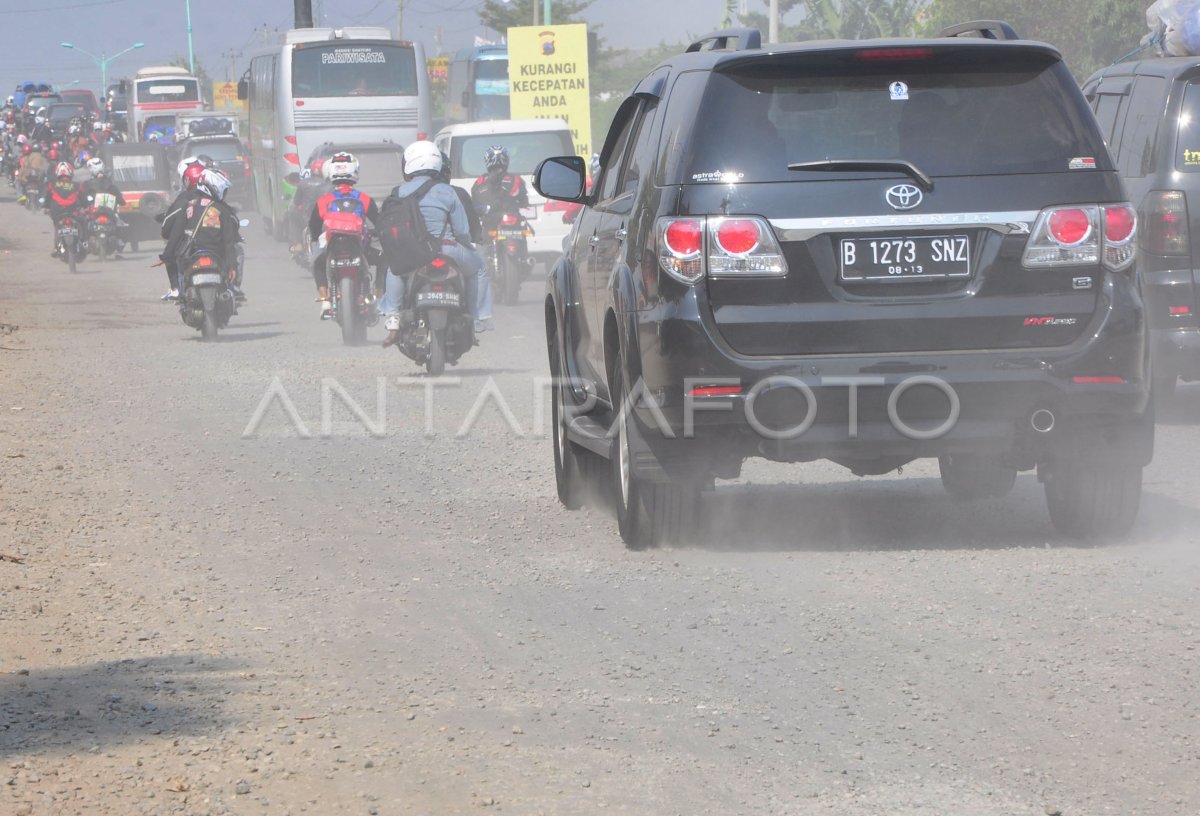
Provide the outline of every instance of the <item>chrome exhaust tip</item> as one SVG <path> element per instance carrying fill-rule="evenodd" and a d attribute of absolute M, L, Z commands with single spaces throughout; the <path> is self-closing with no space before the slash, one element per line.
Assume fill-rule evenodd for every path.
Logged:
<path fill-rule="evenodd" d="M 1056 419 L 1053 413 L 1048 409 L 1042 408 L 1034 411 L 1030 418 L 1031 427 L 1038 433 L 1049 433 L 1054 427 L 1056 423 Z"/>

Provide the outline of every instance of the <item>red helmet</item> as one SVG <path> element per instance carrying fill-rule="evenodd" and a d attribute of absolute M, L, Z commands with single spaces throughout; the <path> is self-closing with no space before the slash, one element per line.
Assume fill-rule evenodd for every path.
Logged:
<path fill-rule="evenodd" d="M 190 189 L 195 188 L 204 172 L 204 166 L 198 162 L 188 166 L 183 173 L 183 182 L 185 187 Z"/>
<path fill-rule="evenodd" d="M 59 157 L 57 148 L 52 147 L 49 151 L 47 157 L 51 161 L 56 161 Z"/>
<path fill-rule="evenodd" d="M 28 143 L 21 146 L 23 155 L 28 155 L 32 152 L 31 147 Z"/>

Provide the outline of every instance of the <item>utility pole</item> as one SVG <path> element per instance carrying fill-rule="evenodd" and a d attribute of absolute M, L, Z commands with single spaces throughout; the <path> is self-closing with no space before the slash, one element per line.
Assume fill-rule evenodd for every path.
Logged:
<path fill-rule="evenodd" d="M 532 25 L 536 27 L 540 25 L 540 5 L 538 0 L 534 0 L 532 7 L 533 16 Z"/>
<path fill-rule="evenodd" d="M 779 42 L 779 5 L 778 0 L 770 0 L 769 7 L 769 20 L 768 41 L 773 44 Z"/>
<path fill-rule="evenodd" d="M 397 39 L 403 39 L 403 26 L 404 4 L 404 0 L 397 0 Z"/>
<path fill-rule="evenodd" d="M 552 0 L 544 0 L 543 11 L 543 23 L 546 27 L 552 25 L 552 16 L 551 12 Z M 535 7 L 536 5 L 536 0 L 535 1 Z"/>
<path fill-rule="evenodd" d="M 195 66 L 192 34 L 193 34 L 190 10 L 190 0 L 185 0 L 187 32 L 189 63 L 189 70 L 192 75 L 195 75 Z"/>

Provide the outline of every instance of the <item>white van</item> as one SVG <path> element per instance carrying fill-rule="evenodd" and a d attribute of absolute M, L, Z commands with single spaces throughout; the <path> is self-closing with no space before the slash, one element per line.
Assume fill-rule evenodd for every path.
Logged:
<path fill-rule="evenodd" d="M 458 124 L 443 128 L 434 138 L 435 143 L 451 160 L 451 183 L 469 192 L 477 178 L 485 174 L 484 156 L 490 146 L 499 144 L 507 148 L 510 158 L 509 172 L 521 175 L 525 183 L 531 207 L 522 212 L 535 232 L 528 242 L 530 255 L 548 269 L 562 253 L 562 242 L 572 226 L 563 222 L 562 216 L 569 206 L 561 202 L 548 201 L 532 188 L 532 174 L 542 160 L 555 155 L 568 155 L 575 151 L 568 124 L 562 119 L 535 119 L 531 120 L 504 120 Z"/>

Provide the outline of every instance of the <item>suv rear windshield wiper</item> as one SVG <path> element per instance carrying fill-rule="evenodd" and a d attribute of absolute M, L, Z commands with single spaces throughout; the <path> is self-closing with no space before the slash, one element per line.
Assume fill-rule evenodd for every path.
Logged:
<path fill-rule="evenodd" d="M 906 160 L 866 159 L 827 159 L 788 164 L 788 169 L 794 171 L 852 171 L 856 170 L 867 171 L 897 171 L 905 173 L 915 180 L 926 192 L 932 191 L 934 184 L 932 179 L 914 164 Z"/>

